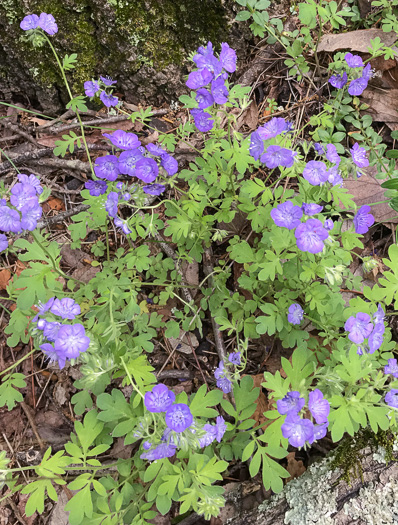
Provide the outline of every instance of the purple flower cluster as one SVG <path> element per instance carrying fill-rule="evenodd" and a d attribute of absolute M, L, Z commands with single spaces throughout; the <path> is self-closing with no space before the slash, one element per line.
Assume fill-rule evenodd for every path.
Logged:
<path fill-rule="evenodd" d="M 12 186 L 9 204 L 4 199 L 0 199 L 0 232 L 10 233 L 20 233 L 24 230 L 33 231 L 36 227 L 38 221 L 42 215 L 42 209 L 39 203 L 39 196 L 43 191 L 39 181 L 34 175 L 30 175 L 18 174 L 18 183 Z M 3 233 L 0 237 L 0 251 L 6 249 L 8 245 L 6 237 Z"/>
<path fill-rule="evenodd" d="M 84 87 L 85 93 L 88 97 L 92 98 L 98 95 L 102 103 L 107 107 L 114 107 L 118 105 L 119 101 L 118 97 L 113 95 L 114 86 L 117 82 L 106 76 L 100 76 L 99 80 L 93 80 L 84 82 Z"/>
<path fill-rule="evenodd" d="M 175 403 L 175 395 L 165 384 L 158 384 L 153 387 L 152 391 L 146 393 L 144 397 L 144 404 L 147 410 L 152 413 L 165 413 L 164 417 L 164 421 L 167 427 L 162 436 L 161 442 L 157 444 L 146 442 L 142 443 L 145 451 L 140 457 L 151 461 L 173 456 L 177 451 L 182 433 L 187 430 L 192 434 L 196 434 L 198 429 L 188 405 L 184 403 Z M 217 417 L 216 425 L 205 424 L 201 430 L 203 435 L 199 438 L 198 443 L 201 448 L 209 445 L 215 440 L 220 442 L 226 430 L 226 425 L 222 417 Z"/>
<path fill-rule="evenodd" d="M 353 96 L 357 96 L 361 95 L 368 85 L 369 80 L 372 77 L 371 64 L 364 65 L 362 58 L 358 55 L 354 55 L 351 53 L 346 53 L 345 57 L 344 57 L 347 64 L 350 69 L 363 68 L 359 77 L 352 80 L 348 87 L 348 93 Z M 329 82 L 331 85 L 337 89 L 342 89 L 347 84 L 348 76 L 345 71 L 342 75 L 336 74 L 330 77 Z"/>
<path fill-rule="evenodd" d="M 193 59 L 198 69 L 190 73 L 186 84 L 189 88 L 196 91 L 196 100 L 198 107 L 191 110 L 195 125 L 199 131 L 204 132 L 210 131 L 213 127 L 214 121 L 209 113 L 205 110 L 214 104 L 225 104 L 228 100 L 229 91 L 226 82 L 228 75 L 236 70 L 236 52 L 226 43 L 221 43 L 221 51 L 218 58 L 214 55 L 213 45 L 210 41 L 205 47 L 199 47 Z"/>
<path fill-rule="evenodd" d="M 269 146 L 264 154 L 265 141 L 276 137 L 292 130 L 292 124 L 281 117 L 273 117 L 265 124 L 251 134 L 250 139 L 249 153 L 255 160 L 259 160 L 271 169 L 278 167 L 292 167 L 293 165 L 296 152 L 274 145 Z"/>
<path fill-rule="evenodd" d="M 358 349 L 357 353 L 361 355 L 365 352 L 371 354 L 372 354 L 381 347 L 384 337 L 385 328 L 384 317 L 384 312 L 380 304 L 377 311 L 373 316 L 373 318 L 368 314 L 360 312 L 353 316 L 348 318 L 344 326 L 345 330 L 348 331 L 348 336 L 349 340 L 358 345 Z M 368 344 L 364 344 L 366 339 Z"/>
<path fill-rule="evenodd" d="M 36 328 L 41 331 L 45 342 L 40 347 L 51 362 L 58 362 L 60 369 L 64 367 L 67 359 L 73 359 L 79 357 L 80 353 L 85 352 L 88 348 L 91 340 L 86 336 L 84 326 L 78 323 L 74 324 L 67 324 L 61 321 L 54 320 L 54 317 L 49 317 L 48 313 L 63 320 L 74 320 L 81 312 L 80 306 L 71 298 L 57 299 L 53 297 L 44 304 L 38 305 L 39 311 L 32 321 L 37 323 Z"/>
<path fill-rule="evenodd" d="M 324 246 L 324 241 L 329 236 L 328 231 L 319 219 L 309 219 L 305 222 L 300 222 L 303 215 L 303 209 L 295 205 L 290 201 L 287 201 L 278 205 L 271 210 L 271 216 L 277 226 L 284 227 L 290 230 L 295 230 L 295 234 L 297 246 L 301 251 L 312 253 L 318 253 L 322 251 Z M 323 207 L 317 207 L 318 205 L 310 203 L 310 204 L 305 203 L 303 207 L 310 214 L 318 213 L 315 210 Z"/>
<path fill-rule="evenodd" d="M 277 401 L 277 408 L 279 413 L 287 416 L 281 427 L 283 436 L 288 439 L 291 446 L 298 447 L 302 447 L 307 441 L 310 445 L 316 440 L 322 439 L 327 434 L 328 418 L 330 410 L 330 405 L 319 389 L 316 389 L 309 393 L 308 408 L 315 423 L 309 419 L 300 417 L 299 413 L 305 407 L 305 399 L 300 397 L 300 393 L 296 391 L 288 392 L 285 397 Z"/>
<path fill-rule="evenodd" d="M 22 30 L 26 31 L 38 29 L 41 29 L 45 32 L 50 35 L 55 35 L 58 31 L 58 27 L 52 14 L 42 13 L 39 16 L 35 14 L 25 16 L 23 20 L 21 21 L 20 26 Z"/>
<path fill-rule="evenodd" d="M 230 374 L 228 370 L 225 366 L 223 361 L 221 361 L 216 369 L 214 373 L 216 380 L 217 387 L 220 388 L 226 395 L 232 391 L 232 383 Z"/>

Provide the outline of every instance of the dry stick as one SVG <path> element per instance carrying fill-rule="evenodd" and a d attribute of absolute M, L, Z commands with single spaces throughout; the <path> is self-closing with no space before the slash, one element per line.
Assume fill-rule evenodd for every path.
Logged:
<path fill-rule="evenodd" d="M 171 379 L 190 379 L 194 378 L 194 374 L 191 371 L 187 370 L 166 370 L 159 372 L 156 376 L 158 380 Z"/>
<path fill-rule="evenodd" d="M 42 451 L 45 447 L 45 445 L 43 441 L 40 437 L 37 430 L 36 424 L 31 413 L 29 408 L 23 400 L 20 404 L 28 419 L 37 441 Z"/>
<path fill-rule="evenodd" d="M 60 169 L 70 169 L 78 171 L 82 171 L 88 173 L 92 171 L 88 162 L 83 162 L 77 159 L 72 160 L 68 160 L 55 158 L 49 159 L 32 159 L 25 161 L 26 165 L 31 163 L 34 165 L 41 166 L 45 166 L 52 167 Z"/>
<path fill-rule="evenodd" d="M 9 129 L 15 133 L 16 133 L 30 142 L 35 145 L 35 146 L 40 148 L 40 144 L 29 134 L 23 131 L 16 125 L 11 123 L 4 120 L 2 120 L 1 125 L 6 128 Z"/>
<path fill-rule="evenodd" d="M 215 320 L 213 316 L 211 316 L 211 320 L 215 341 L 216 348 L 220 359 L 220 361 L 227 362 L 226 350 L 224 341 L 218 324 Z M 211 246 L 204 251 L 203 258 L 203 270 L 206 277 L 210 275 L 209 279 L 211 287 L 214 288 L 214 280 L 211 274 L 214 270 L 212 262 L 212 251 Z"/>
<path fill-rule="evenodd" d="M 14 516 L 21 525 L 28 525 L 20 513 L 19 509 L 18 508 L 10 496 L 10 498 L 8 498 L 7 506 L 8 504 L 12 509 L 14 513 Z"/>
<path fill-rule="evenodd" d="M 38 229 L 42 229 L 64 221 L 65 219 L 70 217 L 81 212 L 88 210 L 91 206 L 82 204 L 82 205 L 77 206 L 73 209 L 62 212 L 52 217 L 46 218 L 38 222 L 37 227 Z"/>
<path fill-rule="evenodd" d="M 83 126 L 98 126 L 103 124 L 114 123 L 125 121 L 129 119 L 130 115 L 120 115 L 102 119 L 96 119 L 87 121 L 83 121 Z M 76 128 L 80 127 L 80 123 L 73 123 L 63 126 L 52 126 L 48 128 L 44 128 L 38 127 L 38 131 L 47 133 L 56 134 Z M 160 109 L 158 110 L 154 110 L 151 114 L 151 116 L 160 116 L 169 113 L 170 109 Z"/>
<path fill-rule="evenodd" d="M 15 165 L 19 165 L 29 160 L 39 159 L 45 156 L 51 155 L 53 152 L 53 148 L 44 148 L 37 151 L 30 152 L 20 155 L 16 157 L 10 157 Z M 13 167 L 9 161 L 5 161 L 0 164 L 0 175 L 8 171 Z"/>

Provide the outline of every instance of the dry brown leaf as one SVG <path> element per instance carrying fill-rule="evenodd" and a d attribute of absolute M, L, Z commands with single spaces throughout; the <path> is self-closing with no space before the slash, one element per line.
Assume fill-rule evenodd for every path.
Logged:
<path fill-rule="evenodd" d="M 0 270 L 0 290 L 6 290 L 6 289 L 11 278 L 11 272 L 7 269 L 2 269 L 4 270 Z"/>
<path fill-rule="evenodd" d="M 264 380 L 264 374 L 259 374 L 252 376 L 254 387 L 259 387 L 260 389 L 259 395 L 256 401 L 256 409 L 252 417 L 256 422 L 259 425 L 263 424 L 266 420 L 263 414 L 268 410 L 268 401 L 263 391 L 261 385 Z"/>
<path fill-rule="evenodd" d="M 15 264 L 15 266 L 14 273 L 19 277 L 23 270 L 25 270 L 27 267 L 24 263 L 18 260 L 17 260 Z"/>
<path fill-rule="evenodd" d="M 48 212 L 51 210 L 60 211 L 65 211 L 65 207 L 64 203 L 61 199 L 54 197 L 50 197 L 43 205 L 43 211 Z"/>
<path fill-rule="evenodd" d="M 368 29 L 353 31 L 345 33 L 333 34 L 325 34 L 320 40 L 317 50 L 319 52 L 334 52 L 340 50 L 348 49 L 356 52 L 365 53 L 369 53 L 368 48 L 372 44 L 369 42 L 377 37 L 388 47 L 395 43 L 397 39 L 395 31 L 386 33 L 379 29 L 371 29 Z"/>
<path fill-rule="evenodd" d="M 384 194 L 385 190 L 380 186 L 384 180 L 376 179 L 377 170 L 376 167 L 369 167 L 361 170 L 363 174 L 359 179 L 353 178 L 345 179 L 344 185 L 348 190 L 349 193 L 353 195 L 353 199 L 358 207 L 385 200 Z M 376 222 L 391 223 L 398 223 L 397 212 L 390 208 L 388 203 L 383 203 L 372 206 L 372 214 L 374 215 Z"/>
<path fill-rule="evenodd" d="M 242 125 L 246 125 L 250 130 L 256 129 L 258 125 L 259 115 L 258 108 L 255 100 L 252 100 L 250 105 L 248 107 L 244 112 L 242 116 L 238 119 L 236 127 L 238 132 Z"/>
<path fill-rule="evenodd" d="M 287 463 L 286 470 L 290 473 L 290 477 L 285 480 L 285 484 L 286 483 L 292 479 L 297 478 L 303 474 L 306 470 L 306 468 L 301 460 L 296 460 L 295 457 L 295 452 L 290 452 L 287 456 Z"/>
<path fill-rule="evenodd" d="M 396 125 L 398 124 L 398 89 L 390 89 L 381 92 L 370 88 L 368 88 L 362 95 L 363 102 L 369 105 L 369 109 L 367 111 L 372 117 L 376 121 L 385 123 L 391 127 L 391 124 Z M 398 87 L 398 80 L 397 85 Z"/>

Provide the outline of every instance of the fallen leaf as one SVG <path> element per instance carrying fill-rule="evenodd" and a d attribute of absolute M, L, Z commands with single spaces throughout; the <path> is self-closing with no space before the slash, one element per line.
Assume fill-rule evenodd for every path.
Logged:
<path fill-rule="evenodd" d="M 376 179 L 377 169 L 376 167 L 369 167 L 361 170 L 363 174 L 359 179 L 353 178 L 345 179 L 344 184 L 349 193 L 353 195 L 353 199 L 358 207 L 385 200 L 384 194 L 385 190 L 381 188 L 381 184 L 386 179 Z M 386 203 L 372 205 L 372 214 L 374 215 L 376 222 L 391 223 L 398 223 L 397 213 Z"/>
<path fill-rule="evenodd" d="M 396 32 L 384 32 L 380 29 L 370 28 L 372 29 L 367 29 L 335 34 L 325 34 L 320 40 L 317 50 L 319 52 L 335 52 L 335 51 L 348 49 L 352 51 L 363 53 L 369 53 L 368 49 L 371 45 L 371 41 L 377 37 L 387 46 L 389 47 L 397 41 Z"/>
<path fill-rule="evenodd" d="M 23 270 L 25 270 L 27 267 L 24 263 L 19 260 L 17 260 L 15 264 L 14 273 L 19 277 Z"/>
<path fill-rule="evenodd" d="M 65 211 L 65 207 L 64 203 L 61 199 L 54 197 L 50 197 L 43 205 L 43 211 L 48 212 L 51 210 L 60 211 Z"/>
<path fill-rule="evenodd" d="M 268 401 L 262 389 L 261 385 L 264 380 L 264 374 L 256 374 L 258 375 L 251 376 L 253 380 L 254 386 L 260 388 L 259 396 L 255 402 L 257 406 L 255 411 L 252 417 L 259 426 L 266 421 L 264 414 L 268 409 L 269 406 Z"/>
<path fill-rule="evenodd" d="M 250 105 L 248 107 L 244 112 L 242 116 L 238 119 L 236 127 L 238 131 L 242 126 L 242 125 L 246 125 L 249 129 L 249 130 L 253 130 L 257 128 L 258 124 L 259 116 L 258 108 L 255 100 L 252 100 Z"/>
<path fill-rule="evenodd" d="M 366 110 L 372 117 L 376 121 L 385 123 L 391 127 L 391 125 L 398 125 L 398 89 L 391 89 L 380 91 L 369 88 L 364 91 L 361 99 L 370 107 Z"/>
<path fill-rule="evenodd" d="M 286 483 L 292 479 L 297 478 L 303 474 L 306 470 L 306 468 L 301 460 L 296 460 L 295 457 L 295 452 L 290 452 L 287 456 L 287 463 L 286 470 L 290 473 L 290 477 L 285 480 L 285 484 Z"/>
<path fill-rule="evenodd" d="M 6 290 L 6 289 L 11 278 L 11 272 L 7 269 L 2 269 L 4 270 L 0 270 L 0 290 Z"/>

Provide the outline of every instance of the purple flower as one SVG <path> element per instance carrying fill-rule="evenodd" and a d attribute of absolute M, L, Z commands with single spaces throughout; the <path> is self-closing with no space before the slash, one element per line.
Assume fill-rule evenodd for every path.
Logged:
<path fill-rule="evenodd" d="M 252 157 L 257 161 L 261 156 L 264 151 L 264 143 L 257 132 L 253 132 L 250 137 L 250 141 L 249 152 Z"/>
<path fill-rule="evenodd" d="M 133 133 L 128 133 L 122 130 L 117 130 L 110 134 L 108 133 L 103 133 L 103 136 L 109 139 L 113 145 L 120 149 L 127 150 L 138 148 L 141 144 L 137 136 Z"/>
<path fill-rule="evenodd" d="M 219 364 L 218 368 L 215 369 L 214 375 L 217 381 L 216 382 L 217 387 L 221 389 L 224 393 L 230 393 L 232 390 L 232 383 L 229 378 L 228 376 L 228 372 L 225 367 L 223 362 L 222 360 Z"/>
<path fill-rule="evenodd" d="M 277 401 L 277 409 L 280 415 L 284 415 L 292 413 L 297 414 L 301 411 L 305 404 L 305 399 L 301 397 L 299 391 L 292 391 L 287 393 L 285 397 Z"/>
<path fill-rule="evenodd" d="M 35 14 L 31 14 L 33 15 L 28 15 L 24 17 L 20 24 L 20 28 L 25 31 L 31 30 L 37 28 L 39 23 L 39 16 Z"/>
<path fill-rule="evenodd" d="M 204 111 L 197 109 L 193 109 L 192 108 L 191 113 L 194 119 L 195 125 L 199 131 L 204 132 L 210 131 L 213 127 L 214 123 L 214 120 L 212 119 L 210 114 Z"/>
<path fill-rule="evenodd" d="M 100 180 L 96 181 L 95 181 L 90 180 L 85 183 L 85 188 L 88 189 L 91 196 L 99 196 L 104 194 L 107 190 L 107 186 L 106 182 Z"/>
<path fill-rule="evenodd" d="M 328 423 L 327 421 L 326 423 L 319 425 L 314 425 L 314 440 L 319 440 L 325 437 L 327 433 Z"/>
<path fill-rule="evenodd" d="M 151 143 L 147 145 L 146 148 L 151 155 L 156 156 L 161 156 L 168 153 L 165 150 L 156 145 L 152 143 Z"/>
<path fill-rule="evenodd" d="M 375 220 L 374 216 L 369 213 L 371 208 L 367 205 L 363 205 L 358 211 L 353 220 L 356 234 L 363 234 L 367 233 L 370 227 L 374 224 Z"/>
<path fill-rule="evenodd" d="M 327 422 L 330 410 L 330 405 L 328 401 L 324 398 L 323 394 L 318 388 L 309 393 L 308 407 L 317 424 L 322 424 Z"/>
<path fill-rule="evenodd" d="M 7 232 L 20 233 L 22 229 L 19 213 L 15 210 L 12 209 L 7 206 L 0 206 L 0 231 Z"/>
<path fill-rule="evenodd" d="M 358 79 L 352 80 L 348 88 L 348 93 L 352 96 L 360 96 L 367 87 L 368 85 L 368 79 L 363 77 L 359 77 Z"/>
<path fill-rule="evenodd" d="M 382 343 L 383 343 L 384 337 L 385 327 L 384 322 L 379 322 L 381 323 L 376 323 L 373 330 L 368 339 L 369 351 L 370 354 L 372 354 L 381 347 Z"/>
<path fill-rule="evenodd" d="M 216 423 L 215 427 L 216 433 L 216 438 L 217 442 L 221 442 L 222 439 L 226 431 L 227 427 L 227 426 L 223 417 L 219 415 L 216 419 Z"/>
<path fill-rule="evenodd" d="M 144 157 L 137 161 L 135 168 L 135 177 L 136 177 L 146 183 L 150 183 L 154 181 L 158 174 L 159 169 L 156 161 L 151 158 Z"/>
<path fill-rule="evenodd" d="M 334 164 L 339 165 L 341 161 L 341 159 L 337 152 L 337 150 L 334 144 L 328 144 L 327 146 L 326 157 L 328 161 Z"/>
<path fill-rule="evenodd" d="M 348 336 L 349 340 L 356 344 L 362 344 L 364 340 L 368 338 L 371 333 L 373 329 L 373 325 L 369 314 L 359 312 L 355 317 L 353 316 L 349 317 L 344 326 L 344 329 L 349 332 Z"/>
<path fill-rule="evenodd" d="M 44 319 L 39 319 L 37 323 L 37 329 L 43 331 L 45 328 L 47 321 Z"/>
<path fill-rule="evenodd" d="M 290 445 L 296 447 L 302 447 L 307 440 L 311 444 L 314 439 L 314 426 L 312 422 L 308 419 L 304 419 L 300 418 L 297 414 L 291 413 L 286 418 L 284 422 L 281 427 L 283 437 L 288 438 Z"/>
<path fill-rule="evenodd" d="M 193 422 L 193 417 L 189 408 L 186 404 L 182 403 L 178 403 L 171 406 L 167 411 L 165 417 L 165 421 L 167 426 L 172 430 L 179 433 L 185 430 L 190 427 Z"/>
<path fill-rule="evenodd" d="M 144 193 L 157 196 L 164 192 L 166 188 L 166 186 L 162 184 L 154 183 L 156 184 L 152 184 L 143 186 L 143 189 Z"/>
<path fill-rule="evenodd" d="M 116 227 L 121 228 L 121 229 L 125 235 L 132 233 L 132 232 L 129 228 L 126 222 L 121 219 L 117 217 L 114 219 L 114 223 Z"/>
<path fill-rule="evenodd" d="M 53 322 L 45 321 L 43 332 L 44 337 L 48 339 L 49 341 L 53 342 L 57 339 L 59 331 L 62 325 L 60 322 Z"/>
<path fill-rule="evenodd" d="M 323 206 L 319 205 L 315 203 L 303 203 L 301 207 L 305 215 L 310 216 L 314 215 L 321 212 L 323 210 Z"/>
<path fill-rule="evenodd" d="M 197 94 L 195 99 L 198 103 L 199 110 L 200 109 L 205 109 L 210 106 L 213 105 L 214 101 L 213 95 L 205 88 L 200 88 L 197 92 Z"/>
<path fill-rule="evenodd" d="M 22 214 L 21 222 L 21 226 L 23 230 L 33 231 L 37 227 L 37 223 L 38 219 L 42 216 L 42 209 L 38 202 L 33 202 L 31 201 L 24 205 L 21 210 L 21 216 Z"/>
<path fill-rule="evenodd" d="M 175 393 L 169 390 L 166 385 L 160 383 L 154 386 L 151 392 L 145 392 L 144 402 L 146 409 L 150 412 L 166 412 L 172 405 L 175 400 Z"/>
<path fill-rule="evenodd" d="M 341 186 L 343 182 L 343 180 L 341 176 L 337 166 L 332 166 L 327 172 L 327 181 L 333 185 L 333 186 L 337 186 L 337 185 Z"/>
<path fill-rule="evenodd" d="M 138 148 L 136 149 L 128 150 L 121 153 L 119 157 L 119 167 L 120 173 L 125 174 L 131 176 L 135 176 L 136 165 L 138 161 L 144 158 L 140 150 Z"/>
<path fill-rule="evenodd" d="M 327 231 L 318 219 L 308 219 L 306 223 L 302 223 L 296 228 L 295 234 L 297 245 L 300 250 L 315 254 L 321 252 L 323 249 L 324 245 L 323 241 L 329 236 Z"/>
<path fill-rule="evenodd" d="M 53 16 L 53 15 L 45 13 L 41 13 L 38 22 L 38 27 L 40 28 L 47 33 L 47 34 L 52 35 L 56 34 L 58 31 L 58 27 Z"/>
<path fill-rule="evenodd" d="M 202 429 L 206 432 L 199 440 L 199 444 L 201 448 L 208 446 L 215 440 L 216 436 L 216 431 L 215 426 L 214 426 L 210 424 L 205 424 Z"/>
<path fill-rule="evenodd" d="M 324 162 L 320 161 L 316 161 L 312 160 L 307 163 L 303 171 L 303 177 L 311 184 L 315 186 L 319 186 L 320 185 L 328 180 L 328 175 L 326 166 Z"/>
<path fill-rule="evenodd" d="M 80 354 L 88 349 L 91 340 L 85 334 L 84 326 L 80 324 L 75 324 L 73 325 L 62 325 L 59 330 L 55 344 L 55 350 L 64 354 L 68 358 L 77 358 Z"/>
<path fill-rule="evenodd" d="M 214 76 L 218 76 L 221 72 L 222 66 L 220 62 L 214 55 L 212 43 L 209 41 L 205 48 L 201 46 L 198 49 L 198 54 L 194 55 L 193 60 L 198 68 L 207 68 Z"/>
<path fill-rule="evenodd" d="M 111 77 L 107 76 L 100 76 L 100 80 L 107 86 L 109 87 L 117 83 L 117 81 L 112 79 Z"/>
<path fill-rule="evenodd" d="M 36 205 L 38 204 L 38 200 L 35 187 L 30 184 L 17 183 L 12 187 L 11 192 L 10 203 L 14 206 L 19 210 L 27 204 L 32 202 Z"/>
<path fill-rule="evenodd" d="M 225 85 L 225 81 L 222 75 L 216 79 L 212 81 L 211 86 L 211 92 L 214 99 L 214 102 L 218 104 L 225 104 L 228 100 L 228 90 L 226 86 Z"/>
<path fill-rule="evenodd" d="M 202 68 L 197 70 L 190 73 L 187 80 L 186 85 L 191 89 L 196 90 L 205 86 L 210 83 L 213 78 L 213 74 L 208 68 Z"/>
<path fill-rule="evenodd" d="M 79 305 L 71 298 L 64 298 L 60 300 L 59 299 L 55 299 L 51 307 L 51 312 L 55 315 L 60 317 L 63 319 L 67 319 L 72 320 L 81 313 L 81 309 Z"/>
<path fill-rule="evenodd" d="M 235 72 L 236 68 L 236 64 L 237 58 L 235 50 L 229 47 L 228 43 L 223 42 L 221 45 L 221 50 L 219 58 L 221 65 L 227 72 L 231 73 Z"/>
<path fill-rule="evenodd" d="M 38 178 L 33 174 L 31 174 L 28 176 L 24 174 L 18 174 L 18 179 L 20 183 L 24 184 L 28 184 L 34 187 L 37 195 L 40 195 L 43 191 L 43 189 Z"/>
<path fill-rule="evenodd" d="M 364 168 L 369 166 L 369 160 L 367 159 L 366 152 L 365 148 L 360 147 L 356 142 L 351 150 L 350 148 L 350 150 L 354 164 L 360 168 Z"/>
<path fill-rule="evenodd" d="M 117 213 L 118 203 L 119 198 L 118 193 L 114 192 L 111 192 L 108 196 L 106 201 L 105 204 L 105 208 L 109 216 L 113 218 L 116 217 Z"/>
<path fill-rule="evenodd" d="M 329 82 L 331 85 L 337 89 L 340 89 L 344 87 L 347 82 L 348 78 L 346 71 L 342 74 L 344 75 L 336 74 L 330 77 Z"/>
<path fill-rule="evenodd" d="M 237 366 L 241 364 L 241 352 L 234 352 L 229 354 L 228 359 L 229 363 L 230 363 Z"/>
<path fill-rule="evenodd" d="M 149 461 L 155 461 L 160 459 L 172 457 L 176 452 L 178 448 L 174 445 L 165 443 L 161 443 L 151 450 L 140 455 L 140 459 L 146 459 Z"/>
<path fill-rule="evenodd" d="M 348 52 L 346 54 L 344 58 L 347 64 L 350 68 L 354 68 L 363 67 L 364 65 L 362 58 L 358 55 L 353 55 L 352 53 Z"/>
<path fill-rule="evenodd" d="M 39 316 L 44 315 L 52 306 L 55 300 L 55 297 L 51 297 L 46 303 L 42 304 L 40 301 L 38 305 L 37 304 L 38 311 L 37 315 L 33 318 L 32 322 L 36 322 Z"/>
<path fill-rule="evenodd" d="M 394 378 L 398 378 L 398 366 L 397 359 L 389 359 L 388 362 L 388 366 L 387 364 L 384 368 L 384 373 L 387 374 L 392 374 Z"/>
<path fill-rule="evenodd" d="M 326 153 L 325 148 L 319 143 L 314 143 L 314 148 L 316 152 L 320 155 L 322 155 Z"/>
<path fill-rule="evenodd" d="M 300 220 L 303 214 L 302 210 L 299 206 L 293 205 L 292 201 L 287 201 L 280 204 L 275 208 L 272 209 L 270 213 L 272 218 L 277 226 L 284 227 L 290 230 L 294 229 L 300 224 Z"/>
<path fill-rule="evenodd" d="M 171 176 L 175 175 L 178 171 L 178 163 L 176 159 L 167 153 L 166 153 L 161 156 L 161 165 L 165 170 L 169 176 Z"/>
<path fill-rule="evenodd" d="M 261 157 L 261 162 L 265 164 L 269 169 L 272 169 L 280 166 L 283 167 L 292 167 L 294 163 L 295 152 L 285 148 L 275 145 L 270 145 Z"/>
<path fill-rule="evenodd" d="M 289 308 L 288 310 L 288 314 L 287 316 L 288 322 L 294 325 L 299 325 L 303 319 L 304 313 L 304 312 L 301 306 L 297 303 L 293 303 Z"/>
<path fill-rule="evenodd" d="M 100 95 L 100 99 L 106 107 L 112 107 L 117 106 L 117 105 L 119 101 L 118 97 L 114 96 L 111 94 L 106 93 L 105 91 L 101 91 Z"/>
<path fill-rule="evenodd" d="M 386 395 L 384 400 L 387 405 L 394 408 L 398 408 L 398 389 L 391 389 Z"/>
<path fill-rule="evenodd" d="M 45 343 L 40 346 L 40 348 L 49 360 L 50 364 L 51 363 L 57 362 L 59 366 L 60 369 L 63 369 L 65 365 L 66 360 L 66 356 L 62 353 L 61 352 L 57 352 L 54 348 L 50 343 Z"/>
<path fill-rule="evenodd" d="M 334 225 L 333 220 L 331 219 L 326 219 L 324 223 L 324 227 L 327 231 L 331 231 L 333 229 Z"/>
<path fill-rule="evenodd" d="M 373 318 L 375 323 L 383 322 L 385 317 L 385 313 L 380 303 L 378 305 L 377 311 L 373 314 Z"/>
<path fill-rule="evenodd" d="M 8 242 L 7 238 L 4 234 L 0 234 L 0 252 L 5 251 L 8 247 Z"/>
<path fill-rule="evenodd" d="M 115 181 L 120 173 L 119 168 L 119 163 L 118 158 L 114 155 L 105 155 L 105 156 L 97 158 L 95 162 L 94 169 L 95 175 L 101 179 L 105 179 L 109 181 Z"/>
<path fill-rule="evenodd" d="M 364 68 L 362 71 L 362 78 L 368 81 L 372 78 L 373 74 L 370 63 L 368 63 Z"/>
<path fill-rule="evenodd" d="M 288 130 L 289 126 L 283 118 L 279 117 L 273 117 L 272 119 L 262 126 L 257 129 L 257 133 L 262 140 L 266 140 L 275 137 Z"/>
<path fill-rule="evenodd" d="M 84 82 L 84 89 L 86 96 L 90 97 L 94 97 L 96 94 L 100 89 L 100 87 L 98 81 L 93 81 L 88 81 Z"/>

